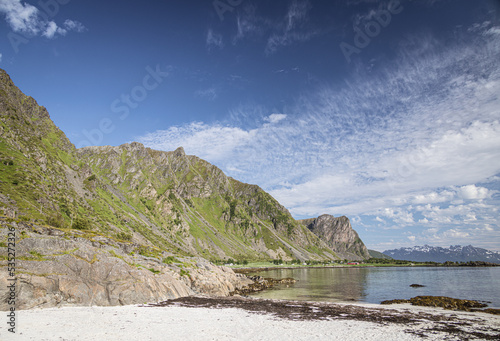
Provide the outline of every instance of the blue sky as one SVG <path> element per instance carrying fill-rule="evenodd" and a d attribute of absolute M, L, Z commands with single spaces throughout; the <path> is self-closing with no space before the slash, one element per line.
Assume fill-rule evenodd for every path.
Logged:
<path fill-rule="evenodd" d="M 446 246 L 453 244 L 472 245 L 500 251 L 500 29 L 498 1 L 426 1 L 324 1 L 306 0 L 260 1 L 245 0 L 187 1 L 101 1 L 57 0 L 35 1 L 0 0 L 0 67 L 6 70 L 21 89 L 47 108 L 53 120 L 77 147 L 88 145 L 116 145 L 137 140 L 154 149 L 171 150 L 183 145 L 187 153 L 206 159 L 236 179 L 261 186 L 287 207 L 295 218 L 315 217 L 321 214 L 346 215 L 369 248 L 380 250 L 423 244 Z"/>

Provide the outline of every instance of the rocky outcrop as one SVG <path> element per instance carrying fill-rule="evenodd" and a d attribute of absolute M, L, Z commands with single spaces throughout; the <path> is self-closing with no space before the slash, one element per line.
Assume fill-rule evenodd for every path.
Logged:
<path fill-rule="evenodd" d="M 0 240 L 6 239 L 8 228 L 14 228 L 18 240 L 15 247 L 16 267 L 16 309 L 24 309 L 70 305 L 93 305 L 106 306 L 158 302 L 164 300 L 198 294 L 205 294 L 215 296 L 226 296 L 253 283 L 243 275 L 235 274 L 231 269 L 214 265 L 202 258 L 168 256 L 164 253 L 135 244 L 122 242 L 96 234 L 50 228 L 26 223 L 2 219 L 0 223 Z M 8 281 L 7 259 L 3 258 L 0 262 L 0 310 L 7 310 L 9 295 L 8 287 L 12 282 Z M 7 254 L 5 247 L 0 247 L 2 255 Z"/>
<path fill-rule="evenodd" d="M 356 232 L 352 227 L 348 218 L 344 216 L 335 218 L 334 216 L 326 214 L 316 218 L 301 220 L 300 222 L 321 239 L 326 242 L 329 247 L 340 257 L 352 260 L 361 260 L 370 258 L 369 252 L 364 244 L 361 240 Z"/>
<path fill-rule="evenodd" d="M 440 296 L 419 296 L 408 299 L 399 299 L 383 301 L 380 303 L 384 305 L 410 303 L 410 304 L 418 306 L 439 307 L 450 310 L 477 311 L 481 308 L 487 307 L 487 304 L 482 303 L 474 300 L 457 299 L 448 297 Z M 489 309 L 485 310 L 481 310 L 493 314 L 498 314 L 499 309 Z"/>

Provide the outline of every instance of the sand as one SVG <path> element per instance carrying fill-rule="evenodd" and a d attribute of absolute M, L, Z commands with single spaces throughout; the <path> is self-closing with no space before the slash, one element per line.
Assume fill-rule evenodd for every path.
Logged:
<path fill-rule="evenodd" d="M 0 325 L 0 340 L 223 340 L 398 340 L 421 340 L 424 335 L 426 340 L 500 340 L 500 316 L 476 312 L 472 313 L 411 306 L 407 304 L 387 307 L 365 304 L 328 304 L 231 298 L 225 299 L 190 298 L 171 301 L 165 306 L 69 307 L 17 311 L 16 334 L 8 333 L 5 322 Z"/>

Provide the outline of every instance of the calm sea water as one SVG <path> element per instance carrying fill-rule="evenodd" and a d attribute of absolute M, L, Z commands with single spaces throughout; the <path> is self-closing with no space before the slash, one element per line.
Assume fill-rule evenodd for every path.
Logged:
<path fill-rule="evenodd" d="M 407 299 L 421 295 L 444 296 L 456 298 L 492 302 L 487 305 L 492 308 L 500 308 L 500 267 L 456 267 L 444 268 L 422 267 L 384 267 L 354 268 L 319 268 L 297 269 L 276 269 L 254 273 L 264 277 L 280 278 L 293 277 L 299 282 L 288 286 L 280 285 L 273 289 L 254 294 L 253 296 L 265 298 L 317 301 L 379 303 L 384 300 L 399 299 Z M 411 288 L 410 284 L 420 284 L 426 286 L 421 288 Z"/>

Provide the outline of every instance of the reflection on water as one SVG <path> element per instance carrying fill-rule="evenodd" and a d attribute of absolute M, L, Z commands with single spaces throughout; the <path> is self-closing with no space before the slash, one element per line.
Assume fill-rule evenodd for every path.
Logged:
<path fill-rule="evenodd" d="M 292 299 L 316 301 L 362 301 L 367 283 L 367 268 L 343 268 L 331 269 L 312 268 L 308 269 L 279 269 L 260 272 L 255 274 L 265 277 L 280 278 L 292 277 L 299 281 L 291 286 L 281 285 L 273 289 L 255 294 L 255 296 L 270 298 L 285 299 Z"/>
<path fill-rule="evenodd" d="M 258 272 L 251 274 L 265 277 L 280 278 L 292 277 L 299 281 L 293 285 L 280 285 L 275 288 L 254 294 L 253 296 L 267 298 L 318 301 L 331 301 L 344 302 L 352 301 L 374 303 L 397 298 L 406 299 L 421 295 L 445 296 L 491 302 L 489 306 L 493 308 L 500 308 L 500 267 L 490 268 L 472 268 L 460 267 L 446 268 L 418 267 L 410 268 L 406 267 L 390 268 L 381 267 L 357 268 L 319 268 L 297 269 L 278 269 Z M 411 283 L 426 285 L 421 288 L 410 288 Z"/>

